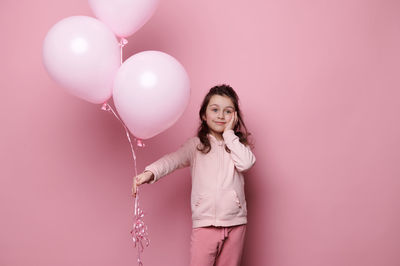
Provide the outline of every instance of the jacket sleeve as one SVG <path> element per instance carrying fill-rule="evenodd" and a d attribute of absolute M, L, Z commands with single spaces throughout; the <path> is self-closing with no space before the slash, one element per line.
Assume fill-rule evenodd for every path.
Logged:
<path fill-rule="evenodd" d="M 186 141 L 177 151 L 167 154 L 151 164 L 145 167 L 145 171 L 151 171 L 154 175 L 154 179 L 149 183 L 151 184 L 157 181 L 162 177 L 167 175 L 174 171 L 174 170 L 186 167 L 190 165 L 193 157 L 194 151 L 196 147 L 196 143 L 195 138 L 191 138 Z"/>
<path fill-rule="evenodd" d="M 233 130 L 228 130 L 223 133 L 223 135 L 224 141 L 226 145 L 230 150 L 231 152 L 230 154 L 236 168 L 239 172 L 242 172 L 247 170 L 251 168 L 254 164 L 256 160 L 256 159 L 249 146 L 247 146 L 243 144 L 239 141 L 239 136 L 235 135 Z"/>

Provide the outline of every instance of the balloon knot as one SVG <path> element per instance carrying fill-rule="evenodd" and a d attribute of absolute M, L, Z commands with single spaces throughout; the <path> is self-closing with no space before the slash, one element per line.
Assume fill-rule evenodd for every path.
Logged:
<path fill-rule="evenodd" d="M 145 143 L 142 141 L 144 140 L 138 139 L 137 139 L 136 143 L 137 141 L 137 146 L 141 147 L 145 147 Z"/>
<path fill-rule="evenodd" d="M 121 47 L 124 47 L 128 42 L 128 40 L 122 37 L 121 38 L 119 43 Z"/>
<path fill-rule="evenodd" d="M 101 108 L 101 110 L 108 111 L 110 111 L 110 107 L 106 101 L 105 104 L 104 102 Z"/>

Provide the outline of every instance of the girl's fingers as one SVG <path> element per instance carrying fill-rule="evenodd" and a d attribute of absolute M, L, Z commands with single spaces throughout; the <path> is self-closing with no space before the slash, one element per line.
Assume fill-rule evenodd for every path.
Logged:
<path fill-rule="evenodd" d="M 132 196 L 136 197 L 136 182 L 134 179 L 132 190 Z"/>
<path fill-rule="evenodd" d="M 228 122 L 225 128 L 225 130 L 232 129 L 234 128 L 235 124 L 235 114 L 233 114 L 233 115 L 229 121 Z"/>
<path fill-rule="evenodd" d="M 134 177 L 133 180 L 132 195 L 136 197 L 137 190 L 137 186 L 138 187 L 143 184 L 149 182 L 149 178 L 146 174 L 142 173 Z"/>
<path fill-rule="evenodd" d="M 135 198 L 136 196 L 137 188 L 140 184 L 141 186 L 140 175 L 139 175 L 135 177 L 134 177 L 132 190 L 132 194 Z"/>
<path fill-rule="evenodd" d="M 234 115 L 232 128 L 234 128 L 236 125 L 238 120 L 237 116 L 237 112 L 235 111 Z"/>
<path fill-rule="evenodd" d="M 136 184 L 137 186 L 142 185 L 145 181 L 143 176 L 142 175 L 138 175 L 136 178 Z"/>

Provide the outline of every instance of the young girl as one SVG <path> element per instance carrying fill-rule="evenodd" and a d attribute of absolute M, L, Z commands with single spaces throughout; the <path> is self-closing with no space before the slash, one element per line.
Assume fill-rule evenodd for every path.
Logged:
<path fill-rule="evenodd" d="M 201 123 L 196 137 L 189 138 L 177 151 L 166 155 L 146 167 L 144 172 L 134 178 L 132 193 L 136 197 L 136 186 L 146 183 L 153 183 L 177 169 L 190 166 L 192 179 L 191 205 L 193 226 L 191 238 L 191 266 L 239 266 L 241 260 L 247 221 L 247 211 L 245 197 L 243 172 L 252 167 L 255 162 L 255 157 L 250 148 L 247 138 L 249 134 L 243 121 L 238 102 L 238 97 L 234 90 L 228 85 L 222 85 L 211 88 L 203 101 L 199 114 Z"/>

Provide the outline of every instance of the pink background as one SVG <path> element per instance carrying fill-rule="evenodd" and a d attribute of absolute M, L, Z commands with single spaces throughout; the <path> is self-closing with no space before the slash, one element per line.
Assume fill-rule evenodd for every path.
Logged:
<path fill-rule="evenodd" d="M 187 138 L 195 134 L 198 123 L 197 114 L 201 100 L 211 86 L 225 82 L 231 84 L 239 94 L 246 123 L 254 138 L 257 162 L 246 178 L 246 190 L 249 209 L 249 223 L 243 265 L 302 266 L 400 266 L 400 165 L 399 117 L 400 105 L 400 2 L 393 0 L 354 0 L 308 1 L 301 0 L 257 1 L 205 0 L 199 1 L 163 0 L 150 21 L 129 39 L 124 58 L 144 50 L 159 50 L 174 56 L 186 67 L 192 82 L 190 104 L 182 117 L 173 127 L 146 142 L 147 148 L 137 150 L 139 171 L 164 154 L 175 150 Z M 129 234 L 133 220 L 132 178 L 134 171 L 129 146 L 121 126 L 111 115 L 100 110 L 100 106 L 87 103 L 68 94 L 49 78 L 42 65 L 41 50 L 45 33 L 60 19 L 74 15 L 93 15 L 86 1 L 20 0 L 2 0 L 0 5 L 2 101 L 1 105 L 0 254 L 0 266 L 135 265 L 136 253 Z M 170 265 L 183 266 L 188 264 L 191 223 L 189 202 L 190 181 L 188 168 L 175 172 L 156 184 L 143 187 L 141 201 L 152 244 L 143 253 L 144 265 Z"/>

